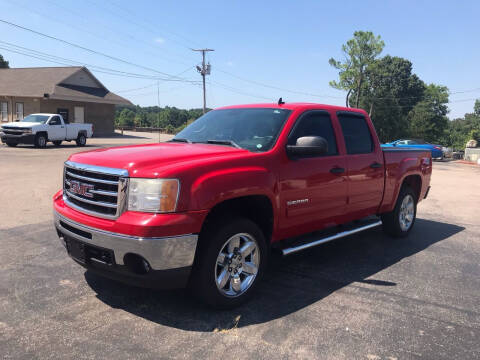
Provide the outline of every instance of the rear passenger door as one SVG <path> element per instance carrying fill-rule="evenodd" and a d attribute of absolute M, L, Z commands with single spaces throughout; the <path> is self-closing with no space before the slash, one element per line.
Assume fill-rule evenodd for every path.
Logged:
<path fill-rule="evenodd" d="M 384 177 L 383 154 L 373 128 L 363 114 L 351 112 L 337 112 L 337 117 L 343 134 L 347 155 L 348 198 L 347 212 L 350 219 L 356 219 L 375 214 L 382 200 L 384 187 Z"/>
<path fill-rule="evenodd" d="M 336 219 L 345 212 L 347 196 L 346 165 L 345 156 L 340 153 L 335 128 L 329 112 L 320 110 L 311 110 L 300 115 L 289 134 L 288 145 L 294 145 L 299 137 L 310 136 L 320 136 L 326 139 L 328 144 L 328 153 L 324 155 L 292 159 L 288 158 L 280 168 L 279 176 L 282 217 L 279 225 L 286 237 L 294 236 L 320 229 L 326 226 L 336 224 Z"/>

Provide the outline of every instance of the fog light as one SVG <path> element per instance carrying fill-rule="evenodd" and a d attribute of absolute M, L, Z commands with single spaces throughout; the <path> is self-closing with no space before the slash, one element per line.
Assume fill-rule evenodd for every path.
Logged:
<path fill-rule="evenodd" d="M 149 265 L 148 261 L 141 256 L 136 254 L 130 253 L 129 253 L 124 256 L 124 263 L 127 268 L 132 272 L 139 275 L 143 275 L 148 273 L 151 269 L 150 265 Z"/>

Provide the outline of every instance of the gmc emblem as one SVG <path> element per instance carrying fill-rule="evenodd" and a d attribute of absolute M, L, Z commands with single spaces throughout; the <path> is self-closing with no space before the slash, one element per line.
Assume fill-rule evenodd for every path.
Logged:
<path fill-rule="evenodd" d="M 94 190 L 94 186 L 90 184 L 82 183 L 78 181 L 74 180 L 70 180 L 70 192 L 74 193 L 75 194 L 90 198 L 93 198 L 94 194 L 89 191 Z"/>

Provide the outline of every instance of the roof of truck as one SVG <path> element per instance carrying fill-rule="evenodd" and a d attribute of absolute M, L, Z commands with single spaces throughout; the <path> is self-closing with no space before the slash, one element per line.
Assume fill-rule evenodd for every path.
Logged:
<path fill-rule="evenodd" d="M 285 103 L 281 104 L 275 103 L 244 104 L 240 105 L 235 105 L 216 108 L 219 109 L 224 109 L 247 108 L 274 108 L 281 109 L 296 110 L 319 109 L 333 111 L 342 111 L 357 112 L 366 115 L 367 113 L 362 109 L 353 108 L 349 108 L 341 106 L 313 103 L 293 102 L 295 103 Z"/>

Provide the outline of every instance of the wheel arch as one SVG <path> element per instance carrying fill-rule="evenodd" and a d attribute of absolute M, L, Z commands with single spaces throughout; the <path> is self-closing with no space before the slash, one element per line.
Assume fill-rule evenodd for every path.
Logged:
<path fill-rule="evenodd" d="M 202 225 L 201 233 L 205 232 L 208 229 L 217 221 L 231 217 L 243 217 L 249 219 L 259 226 L 267 242 L 267 246 L 269 246 L 271 241 L 274 224 L 274 208 L 270 198 L 266 195 L 262 195 L 249 195 L 228 199 L 218 203 L 209 211 Z"/>
<path fill-rule="evenodd" d="M 422 177 L 418 174 L 411 174 L 413 175 L 409 175 L 404 178 L 401 184 L 400 189 L 404 186 L 409 186 L 414 192 L 416 196 L 416 201 L 418 202 L 421 193 L 422 187 Z M 399 191 L 396 198 L 398 198 Z"/>

